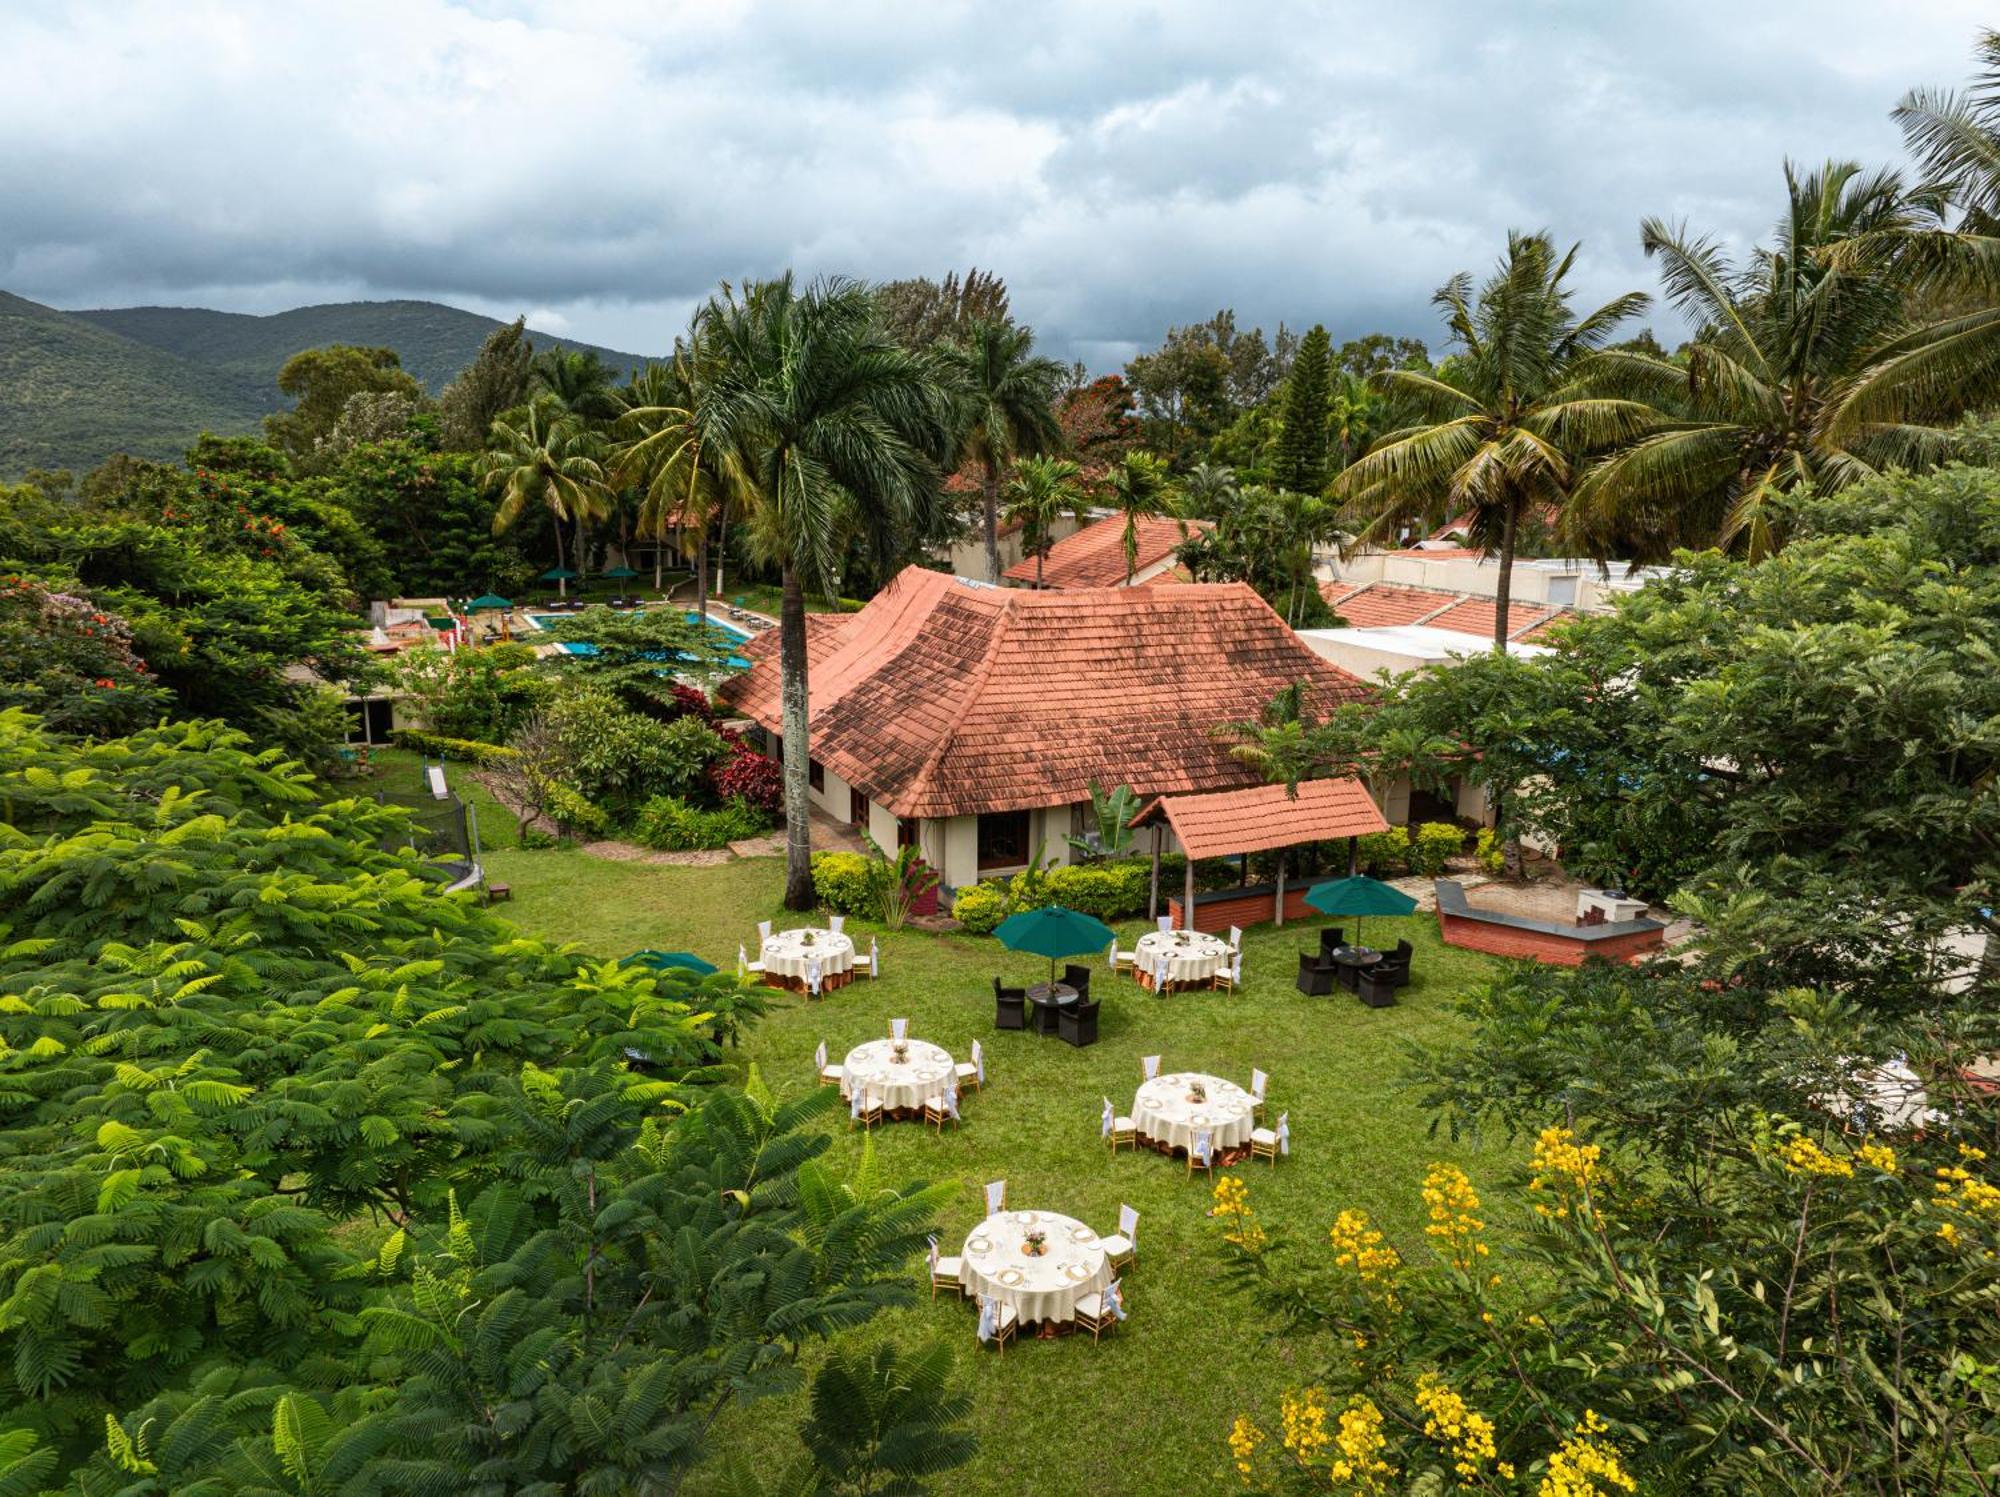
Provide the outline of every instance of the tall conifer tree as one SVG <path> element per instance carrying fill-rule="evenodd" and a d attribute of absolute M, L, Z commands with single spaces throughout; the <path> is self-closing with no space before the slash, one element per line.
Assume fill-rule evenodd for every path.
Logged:
<path fill-rule="evenodd" d="M 1323 325 L 1316 324 L 1301 341 L 1287 385 L 1282 431 L 1279 439 L 1274 475 L 1279 486 L 1295 493 L 1318 494 L 1327 480 L 1327 416 L 1331 394 L 1331 352 L 1329 335 Z"/>

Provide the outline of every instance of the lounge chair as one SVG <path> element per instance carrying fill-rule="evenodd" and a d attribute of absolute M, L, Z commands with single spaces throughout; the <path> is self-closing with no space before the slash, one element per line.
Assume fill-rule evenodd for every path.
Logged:
<path fill-rule="evenodd" d="M 1299 969 L 1296 983 L 1298 991 L 1309 996 L 1323 996 L 1332 994 L 1335 977 L 1334 968 L 1321 963 L 1314 953 L 1300 952 Z"/>
<path fill-rule="evenodd" d="M 1059 1038 L 1072 1045 L 1080 1047 L 1097 1043 L 1100 1000 L 1067 1005 L 1060 1010 L 1058 1022 Z"/>

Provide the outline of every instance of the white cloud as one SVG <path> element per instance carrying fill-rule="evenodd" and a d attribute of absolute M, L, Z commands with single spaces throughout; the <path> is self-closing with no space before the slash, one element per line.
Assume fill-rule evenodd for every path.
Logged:
<path fill-rule="evenodd" d="M 1343 336 L 1378 327 L 1436 337 L 1427 295 L 1453 270 L 1486 268 L 1512 226 L 1584 239 L 1584 295 L 1653 284 L 1636 242 L 1641 215 L 1683 216 L 1742 245 L 1775 218 L 1782 158 L 1896 157 L 1889 107 L 1907 86 L 1960 80 L 1982 13 L 1961 0 L 1632 7 L 1559 0 L 1502 9 L 1461 0 L 1410 0 L 1391 8 L 1319 4 L 1091 6 L 629 0 L 592 4 L 361 0 L 315 6 L 74 0 L 0 10 L 0 287 L 69 307 L 147 301 L 265 310 L 313 299 L 422 295 L 554 326 L 618 348 L 660 351 L 709 287 L 785 268 L 886 277 L 978 264 L 1002 272 L 1052 348 L 1106 366 L 1175 323 L 1233 304 L 1244 322 L 1326 322 Z"/>

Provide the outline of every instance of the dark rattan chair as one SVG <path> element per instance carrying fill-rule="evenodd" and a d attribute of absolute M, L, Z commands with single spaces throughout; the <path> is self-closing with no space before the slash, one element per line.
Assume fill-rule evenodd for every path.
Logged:
<path fill-rule="evenodd" d="M 995 1027 L 1002 1030 L 1026 1030 L 1026 989 L 1004 987 L 997 975 L 993 980 L 996 1005 Z"/>
<path fill-rule="evenodd" d="M 1345 944 L 1344 927 L 1332 926 L 1322 928 L 1319 934 L 1320 948 L 1322 955 L 1329 953 L 1334 949 Z"/>
<path fill-rule="evenodd" d="M 1098 1038 L 1098 1020 L 1101 1001 L 1089 1001 L 1063 1006 L 1059 1016 L 1059 1038 L 1074 1046 L 1084 1046 L 1096 1043 Z"/>
<path fill-rule="evenodd" d="M 1392 973 L 1378 969 L 1363 970 L 1358 976 L 1356 984 L 1357 994 L 1365 1005 L 1378 1008 L 1396 1004 L 1395 991 L 1396 984 Z"/>
<path fill-rule="evenodd" d="M 1335 974 L 1332 968 L 1321 963 L 1315 953 L 1300 952 L 1297 984 L 1298 991 L 1309 996 L 1323 996 L 1331 994 L 1335 980 Z"/>
<path fill-rule="evenodd" d="M 1088 1000 L 1092 970 L 1088 965 L 1065 964 L 1062 981 L 1075 990 L 1080 1000 Z"/>

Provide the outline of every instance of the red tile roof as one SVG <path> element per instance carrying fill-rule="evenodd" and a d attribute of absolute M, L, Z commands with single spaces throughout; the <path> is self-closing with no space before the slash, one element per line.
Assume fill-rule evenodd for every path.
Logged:
<path fill-rule="evenodd" d="M 1064 591 L 997 589 L 912 566 L 861 611 L 816 625 L 808 650 L 813 757 L 899 817 L 935 817 L 1076 803 L 1088 798 L 1090 782 L 1131 785 L 1143 795 L 1234 789 L 1257 779 L 1210 730 L 1219 723 L 1250 718 L 1282 688 L 1303 679 L 1320 709 L 1370 696 L 1367 685 L 1309 650 L 1249 586 L 1237 583 Z M 778 652 L 772 629 L 745 648 L 753 667 L 723 684 L 719 695 L 733 708 L 778 733 L 782 728 Z"/>
<path fill-rule="evenodd" d="M 1086 525 L 1053 545 L 1043 562 L 1042 585 L 1050 590 L 1121 586 L 1126 576 L 1123 517 L 1115 515 Z M 1207 521 L 1184 521 L 1162 517 L 1144 517 L 1137 523 L 1135 572 L 1167 559 L 1189 535 L 1210 527 Z M 1036 576 L 1036 559 L 1030 556 L 1003 572 L 1006 579 L 1033 586 Z"/>
<path fill-rule="evenodd" d="M 1328 596 L 1328 600 L 1342 619 L 1355 628 L 1410 624 L 1447 609 L 1459 601 L 1462 594 L 1384 583 L 1376 583 Z M 1322 588 L 1323 596 L 1340 584 L 1327 584 Z"/>
<path fill-rule="evenodd" d="M 1496 603 L 1490 598 L 1467 598 L 1444 612 L 1425 621 L 1429 626 L 1448 629 L 1491 639 L 1495 627 Z M 1508 618 L 1509 638 L 1519 638 L 1525 631 L 1553 617 L 1560 610 L 1540 604 L 1515 601 L 1510 604 Z"/>
<path fill-rule="evenodd" d="M 1186 855 L 1201 859 L 1369 834 L 1387 830 L 1387 822 L 1371 796 L 1357 780 L 1346 778 L 1301 782 L 1294 798 L 1284 785 L 1266 785 L 1238 791 L 1158 797 L 1131 820 L 1134 827 L 1164 817 Z"/>

